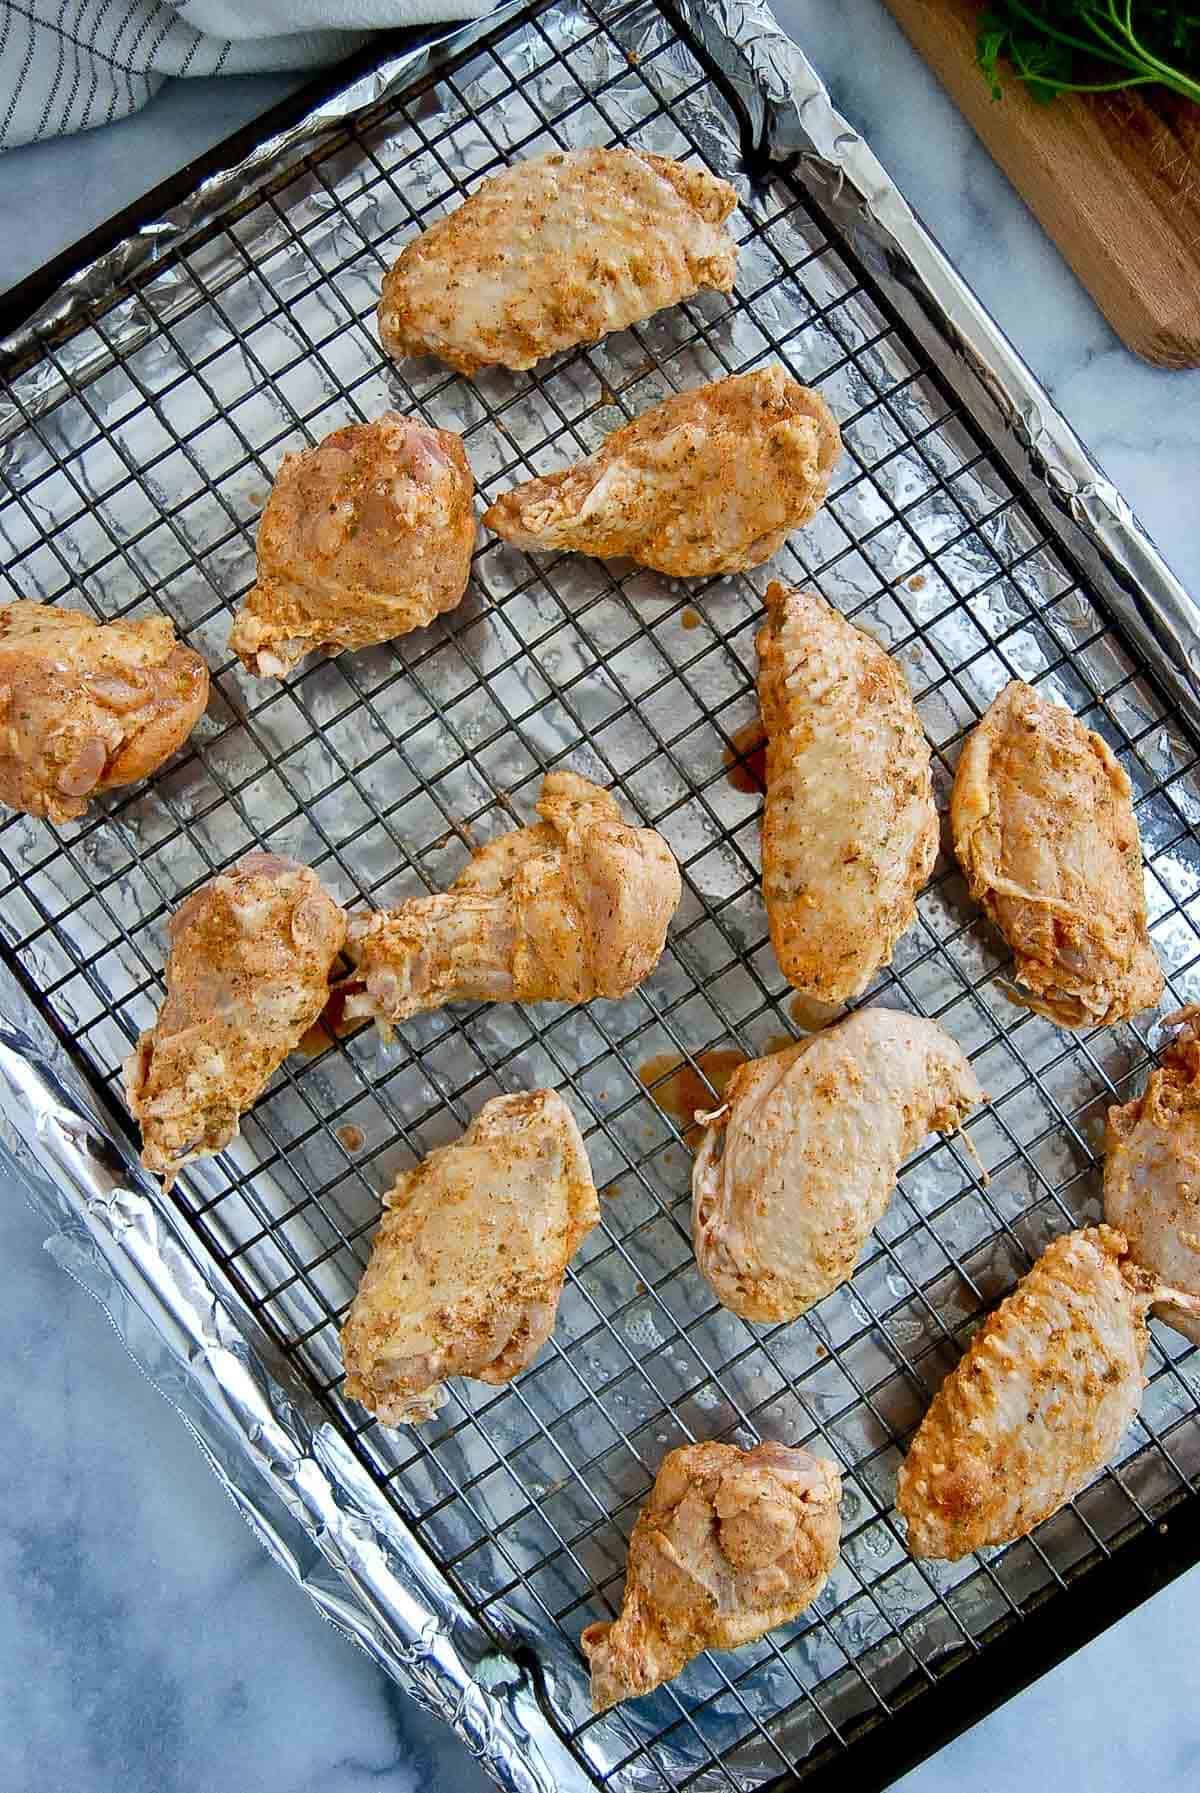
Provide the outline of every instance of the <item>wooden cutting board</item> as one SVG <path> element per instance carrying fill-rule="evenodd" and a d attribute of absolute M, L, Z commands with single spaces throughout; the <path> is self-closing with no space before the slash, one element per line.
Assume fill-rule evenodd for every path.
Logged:
<path fill-rule="evenodd" d="M 1016 79 L 1005 79 L 1003 98 L 996 102 L 975 61 L 975 34 L 981 7 L 975 0 L 885 0 L 892 13 L 945 86 L 1125 343 L 1144 358 L 1167 367 L 1200 366 L 1200 108 L 1161 89 L 1144 89 L 1116 95 L 1061 97 L 1048 107 L 1034 102 Z"/>

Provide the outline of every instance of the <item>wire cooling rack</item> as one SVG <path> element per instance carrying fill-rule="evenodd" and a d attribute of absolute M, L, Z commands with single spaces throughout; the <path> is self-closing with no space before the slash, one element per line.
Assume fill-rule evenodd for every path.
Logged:
<path fill-rule="evenodd" d="M 552 1719 L 598 1785 L 746 1788 L 839 1763 L 849 1743 L 915 1700 L 942 1729 L 956 1671 L 1169 1512 L 1200 1475 L 1200 1354 L 1156 1327 L 1142 1412 L 1111 1469 L 1031 1538 L 955 1565 L 911 1561 L 893 1514 L 894 1474 L 909 1433 L 974 1325 L 1056 1232 L 1097 1217 L 1103 1110 L 1140 1087 L 1149 1045 L 1136 1025 L 1071 1036 L 1008 1004 L 996 985 L 1005 954 L 943 854 L 914 926 L 867 997 L 936 1017 L 969 1053 L 992 1102 L 967 1127 L 987 1185 L 957 1138 L 917 1153 L 853 1280 L 791 1326 L 753 1328 L 717 1306 L 695 1268 L 689 1238 L 689 1145 L 665 1095 L 677 1060 L 703 1079 L 714 1049 L 758 1053 L 801 1030 L 770 950 L 759 890 L 758 796 L 746 767 L 762 589 L 771 575 L 815 586 L 898 655 L 932 744 L 941 806 L 964 735 L 1012 676 L 1063 699 L 1111 744 L 1134 782 L 1154 937 L 1176 1003 L 1200 997 L 1200 782 L 1195 741 L 1080 582 L 1064 549 L 795 179 L 739 184 L 740 273 L 734 296 L 707 295 L 528 375 L 453 376 L 435 362 L 385 363 L 372 324 L 382 271 L 403 243 L 513 156 L 615 141 L 734 170 L 738 130 L 725 97 L 672 16 L 655 5 L 564 3 L 526 12 L 315 152 L 298 153 L 255 198 L 132 280 L 12 375 L 19 426 L 0 447 L 5 591 L 88 606 L 101 618 L 165 611 L 215 671 L 210 713 L 171 768 L 62 829 L 11 816 L 0 827 L 0 925 L 7 954 L 107 1083 L 159 1004 L 167 918 L 185 894 L 257 843 L 308 861 L 342 902 L 384 904 L 447 885 L 477 844 L 529 818 L 545 770 L 567 764 L 617 789 L 628 814 L 663 831 L 683 868 L 684 900 L 658 973 L 630 999 L 580 1008 L 478 1007 L 415 1018 L 390 1049 L 360 1033 L 291 1058 L 225 1155 L 190 1168 L 171 1197 L 487 1631 L 536 1655 Z M 393 404 L 461 432 L 485 497 L 592 450 L 608 431 L 673 391 L 774 358 L 824 394 L 842 424 L 846 450 L 825 511 L 766 570 L 685 585 L 622 565 L 480 545 L 465 603 L 425 632 L 310 667 L 283 684 L 250 680 L 227 651 L 230 612 L 253 579 L 255 525 L 282 453 Z M 570 1270 L 553 1342 L 509 1388 L 455 1382 L 446 1409 L 425 1426 L 388 1432 L 343 1398 L 337 1337 L 389 1182 L 499 1092 L 537 1085 L 561 1089 L 584 1127 L 604 1217 Z M 628 1532 L 665 1450 L 692 1438 L 808 1442 L 843 1464 L 846 1490 L 842 1560 L 811 1611 L 738 1653 L 701 1658 L 659 1694 L 598 1718 L 590 1714 L 578 1633 L 618 1605 Z"/>

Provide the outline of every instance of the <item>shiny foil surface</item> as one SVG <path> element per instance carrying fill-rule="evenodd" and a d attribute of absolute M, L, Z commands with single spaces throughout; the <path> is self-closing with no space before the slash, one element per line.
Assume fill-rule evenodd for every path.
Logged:
<path fill-rule="evenodd" d="M 191 744 L 148 784 L 114 794 L 62 829 L 6 813 L 0 824 L 0 1101 L 4 1146 L 48 1222 L 56 1259 L 103 1302 L 133 1357 L 175 1405 L 252 1529 L 327 1615 L 454 1728 L 506 1789 L 758 1788 L 786 1770 L 825 1767 L 904 1699 L 953 1698 L 954 1671 L 1172 1510 L 1200 1477 L 1200 1352 L 1156 1325 L 1141 1416 L 1113 1467 L 1029 1540 L 953 1565 L 911 1561 L 892 1504 L 905 1439 L 972 1328 L 1055 1233 L 1098 1216 L 1104 1108 L 1139 1088 L 1159 1037 L 1154 1020 L 1071 1036 L 1006 1001 L 1006 953 L 943 856 L 913 928 L 865 998 L 936 1016 L 968 1052 L 991 1099 L 965 1133 L 918 1151 L 852 1282 L 789 1327 L 749 1327 L 715 1305 L 690 1256 L 688 1102 L 735 1060 L 797 1037 L 819 1020 L 794 1002 L 771 957 L 759 887 L 753 638 L 768 578 L 810 582 L 898 655 L 931 742 L 941 808 L 964 734 L 1012 675 L 1064 700 L 1110 741 L 1135 785 L 1155 945 L 1171 983 L 1159 1013 L 1200 997 L 1198 612 L 1113 490 L 761 3 L 562 2 L 508 10 L 365 75 L 80 272 L 0 350 L 0 540 L 8 595 L 87 604 L 99 617 L 166 612 L 213 669 L 213 701 Z M 475 845 L 530 817 L 543 772 L 559 764 L 615 787 L 626 813 L 663 831 L 684 868 L 685 897 L 659 972 L 621 1004 L 461 1009 L 417 1018 L 387 1048 L 361 1032 L 292 1057 L 221 1157 L 192 1166 L 168 1198 L 137 1169 L 117 1067 L 159 1005 L 168 916 L 184 895 L 257 844 L 305 859 L 350 907 L 445 888 Z M 775 357 L 822 392 L 842 422 L 847 448 L 825 511 L 763 570 L 684 585 L 623 564 L 527 555 L 482 535 L 466 600 L 428 630 L 273 681 L 250 680 L 226 647 L 231 611 L 253 580 L 255 524 L 283 453 L 391 404 L 462 432 L 483 498 L 588 451 L 621 422 L 674 391 Z M 373 330 L 380 277 L 402 243 L 510 157 L 614 140 L 703 161 L 738 187 L 739 282 L 520 376 L 493 369 L 469 381 L 432 362 L 386 363 Z M 457 1133 L 488 1096 L 539 1084 L 561 1089 L 584 1129 L 605 1216 L 571 1269 L 553 1342 L 510 1388 L 461 1383 L 428 1425 L 387 1431 L 341 1396 L 337 1333 L 394 1174 Z M 845 1473 L 844 1555 L 813 1610 L 742 1652 L 698 1659 L 672 1687 L 595 1719 L 577 1637 L 619 1603 L 627 1533 L 666 1449 L 701 1437 L 812 1443 Z"/>

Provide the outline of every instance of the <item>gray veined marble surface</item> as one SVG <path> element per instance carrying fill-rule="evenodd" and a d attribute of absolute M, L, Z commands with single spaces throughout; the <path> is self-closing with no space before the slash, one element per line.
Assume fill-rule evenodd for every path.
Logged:
<path fill-rule="evenodd" d="M 135 1370 L 101 1312 L 40 1250 L 42 1228 L 14 1191 L 0 1202 L 0 1386 L 8 1423 L 0 1467 L 0 1681 L 7 1692 L 0 1736 L 0 1790 L 13 1793 L 345 1793 L 370 1786 L 396 1793 L 471 1793 L 487 1784 L 456 1741 L 424 1716 L 324 1622 L 264 1554 L 211 1477 L 178 1419 Z M 822 68 L 840 106 L 863 132 L 1134 505 L 1183 579 L 1200 588 L 1200 374 L 1158 373 L 1125 353 L 1019 201 L 874 0 L 775 0 L 778 14 Z M 1130 1785 L 1177 1793 L 1200 1786 L 1200 1571 L 1193 1572 L 904 1780 L 905 1793 L 949 1793 L 967 1785 L 1020 1793 L 1064 1783 L 1096 1793 L 1124 1793 Z M 0 156 L 0 290 L 285 93 L 295 84 L 282 77 L 170 86 L 145 114 L 106 132 Z"/>

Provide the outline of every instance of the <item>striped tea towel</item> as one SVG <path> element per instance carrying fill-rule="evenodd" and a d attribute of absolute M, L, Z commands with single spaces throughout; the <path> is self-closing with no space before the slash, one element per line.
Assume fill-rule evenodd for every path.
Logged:
<path fill-rule="evenodd" d="M 488 11 L 493 0 L 0 0 L 0 149 L 114 122 L 143 106 L 168 77 L 260 72 L 309 67 L 333 61 L 361 46 L 370 30 L 476 17 Z"/>

